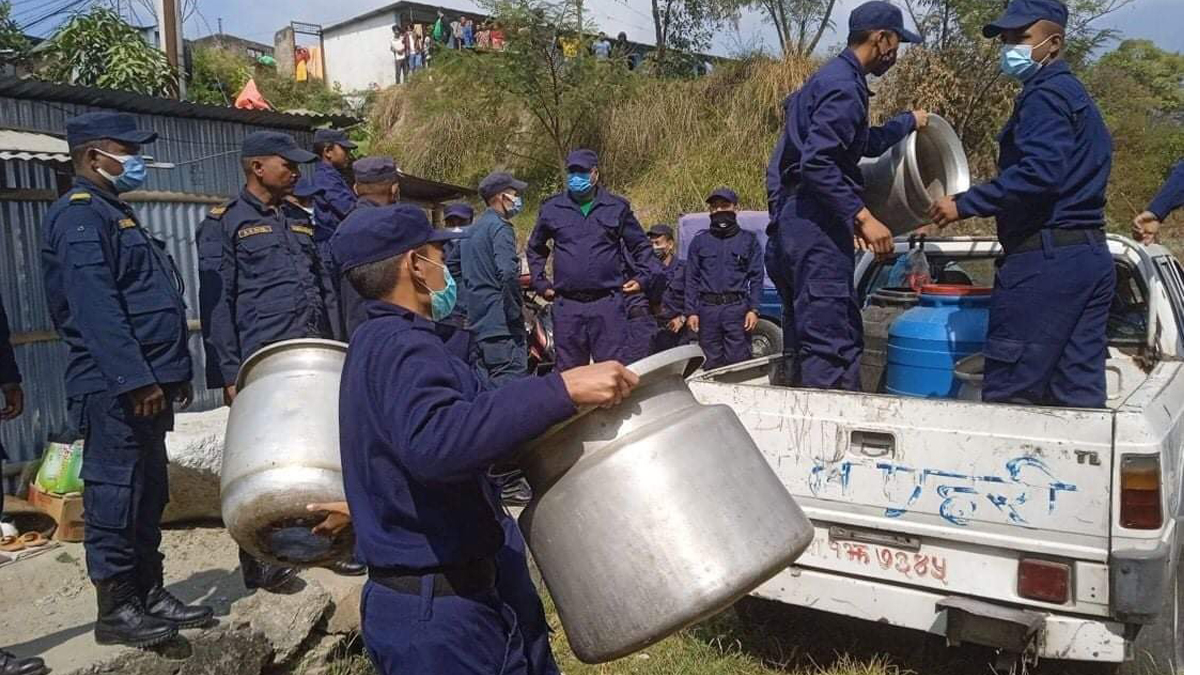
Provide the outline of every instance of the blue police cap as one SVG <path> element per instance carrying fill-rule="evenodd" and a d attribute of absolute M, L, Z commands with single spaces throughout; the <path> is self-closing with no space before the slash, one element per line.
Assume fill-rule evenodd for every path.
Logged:
<path fill-rule="evenodd" d="M 714 189 L 706 199 L 706 203 L 710 203 L 718 199 L 724 200 L 737 205 L 739 201 L 737 193 L 728 187 L 718 187 L 720 188 Z"/>
<path fill-rule="evenodd" d="M 137 129 L 136 118 L 131 114 L 111 112 L 91 112 L 69 118 L 66 122 L 66 139 L 69 147 L 73 148 L 86 142 L 107 139 L 138 145 L 152 143 L 157 137 L 157 132 Z"/>
<path fill-rule="evenodd" d="M 293 193 L 296 197 L 308 199 L 324 192 L 324 188 L 320 187 L 313 179 L 305 177 L 298 180 L 293 189 Z"/>
<path fill-rule="evenodd" d="M 512 174 L 505 172 L 494 172 L 487 175 L 480 183 L 478 187 L 479 193 L 484 202 L 486 202 L 496 195 L 510 188 L 515 189 L 519 194 L 528 188 L 528 184 L 515 178 Z"/>
<path fill-rule="evenodd" d="M 1064 4 L 1057 0 L 1013 0 L 1008 5 L 1004 14 L 998 19 L 986 25 L 982 31 L 984 36 L 992 39 L 1005 30 L 1018 29 L 1024 28 L 1040 20 L 1048 20 L 1065 27 L 1068 20 L 1068 10 Z"/>
<path fill-rule="evenodd" d="M 647 233 L 649 237 L 658 237 L 660 236 L 669 238 L 674 241 L 674 232 L 672 226 L 665 224 L 657 224 L 650 227 Z"/>
<path fill-rule="evenodd" d="M 598 165 L 598 157 L 596 153 L 589 149 L 578 149 L 569 153 L 566 159 L 566 169 L 571 170 L 589 171 Z"/>
<path fill-rule="evenodd" d="M 378 156 L 361 158 L 353 163 L 353 169 L 355 181 L 361 183 L 373 183 L 397 181 L 399 177 L 394 160 L 388 157 Z"/>
<path fill-rule="evenodd" d="M 896 32 L 899 36 L 901 41 L 918 44 L 923 42 L 922 36 L 907 30 L 904 26 L 903 15 L 900 8 L 882 0 L 873 0 L 856 7 L 850 14 L 848 25 L 850 33 L 863 31 L 886 30 Z"/>
<path fill-rule="evenodd" d="M 276 155 L 293 162 L 306 163 L 316 160 L 316 155 L 299 147 L 294 138 L 287 133 L 268 131 L 257 131 L 248 135 L 243 139 L 241 156 L 244 158 Z"/>
<path fill-rule="evenodd" d="M 347 149 L 354 149 L 358 147 L 357 144 L 351 141 L 345 131 L 336 129 L 318 129 L 313 136 L 316 143 L 331 143 L 339 145 Z"/>
<path fill-rule="evenodd" d="M 333 257 L 343 271 L 399 255 L 427 243 L 443 242 L 464 237 L 466 233 L 461 229 L 434 229 L 424 211 L 412 204 L 396 204 L 377 208 L 354 210 L 338 227 L 330 240 Z"/>
<path fill-rule="evenodd" d="M 469 204 L 458 202 L 446 206 L 444 210 L 444 217 L 447 218 L 457 217 L 469 222 L 473 220 L 474 216 L 474 210 Z"/>

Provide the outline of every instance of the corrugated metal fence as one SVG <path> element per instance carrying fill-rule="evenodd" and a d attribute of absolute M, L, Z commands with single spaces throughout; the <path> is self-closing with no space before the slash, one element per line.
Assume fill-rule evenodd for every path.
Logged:
<path fill-rule="evenodd" d="M 43 199 L 0 200 L 0 293 L 9 317 L 17 360 L 25 382 L 26 410 L 20 419 L 0 425 L 0 437 L 12 462 L 38 458 L 47 437 L 68 431 L 63 375 L 66 363 L 66 349 L 54 330 L 47 307 L 39 257 L 41 222 L 52 201 Z M 155 236 L 163 240 L 185 279 L 190 330 L 189 348 L 192 355 L 197 399 L 190 410 L 201 411 L 221 405 L 219 392 L 204 389 L 204 360 L 198 320 L 198 272 L 193 230 L 217 199 L 193 194 L 150 194 L 131 202 L 142 224 Z M 55 190 L 54 171 L 45 164 L 20 161 L 0 161 L 0 184 L 38 190 Z"/>
<path fill-rule="evenodd" d="M 176 163 L 180 168 L 169 171 L 150 171 L 145 186 L 145 190 L 183 192 L 197 194 L 235 195 L 245 182 L 238 153 L 242 139 L 250 133 L 270 128 L 222 120 L 210 120 L 138 113 L 132 113 L 137 117 L 139 128 L 152 129 L 158 133 L 158 139 L 143 150 L 158 161 Z M 112 109 L 65 102 L 11 98 L 0 96 L 0 118 L 5 126 L 62 135 L 67 117 L 87 112 Z M 283 131 L 292 135 L 303 148 L 311 147 L 313 132 L 288 129 Z"/>

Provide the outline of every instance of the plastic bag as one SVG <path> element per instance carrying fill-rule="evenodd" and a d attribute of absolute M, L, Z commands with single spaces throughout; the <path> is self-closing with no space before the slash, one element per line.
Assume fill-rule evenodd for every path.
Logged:
<path fill-rule="evenodd" d="M 45 449 L 42 462 L 35 480 L 39 488 L 45 492 L 53 494 L 68 494 L 82 492 L 83 482 L 80 477 L 84 445 L 83 440 L 78 440 L 72 443 L 48 442 Z"/>
<path fill-rule="evenodd" d="M 887 288 L 908 288 L 914 291 L 919 291 L 922 287 L 931 283 L 931 269 L 923 249 L 918 248 L 907 252 L 894 263 L 890 271 L 886 285 Z"/>

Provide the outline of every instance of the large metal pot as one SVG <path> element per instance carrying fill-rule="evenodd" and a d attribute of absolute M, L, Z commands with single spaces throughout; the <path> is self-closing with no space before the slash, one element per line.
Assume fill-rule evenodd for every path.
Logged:
<path fill-rule="evenodd" d="M 897 236 L 928 223 L 928 210 L 938 198 L 963 192 L 970 187 L 970 177 L 965 150 L 953 127 L 944 118 L 930 113 L 927 128 L 912 132 L 879 158 L 864 158 L 859 165 L 864 175 L 864 202 L 868 209 Z"/>
<path fill-rule="evenodd" d="M 339 447 L 339 383 L 347 345 L 320 339 L 297 339 L 273 344 L 256 352 L 242 365 L 237 382 L 238 393 L 228 416 L 220 488 L 223 520 L 232 538 L 259 560 L 295 566 L 322 565 L 343 558 L 353 548 L 353 535 L 349 528 L 336 539 L 312 534 L 311 529 L 324 518 L 306 511 L 309 503 L 345 501 Z"/>
<path fill-rule="evenodd" d="M 521 526 L 554 601 L 572 649 L 583 662 L 598 663 L 630 654 L 725 608 L 795 561 L 813 538 L 813 527 L 761 454 L 731 407 L 698 404 L 683 378 L 703 360 L 701 350 L 693 344 L 662 352 L 630 366 L 642 379 L 632 396 L 616 408 L 583 413 L 532 442 L 519 460 L 536 496 L 520 517 Z"/>

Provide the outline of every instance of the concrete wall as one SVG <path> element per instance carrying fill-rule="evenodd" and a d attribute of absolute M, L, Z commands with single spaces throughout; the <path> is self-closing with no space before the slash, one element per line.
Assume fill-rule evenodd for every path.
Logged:
<path fill-rule="evenodd" d="M 382 89 L 395 83 L 394 59 L 390 47 L 392 36 L 391 28 L 396 23 L 395 14 L 389 12 L 371 16 L 324 33 L 327 81 L 331 87 L 339 87 L 343 93 L 363 92 L 377 87 Z"/>

